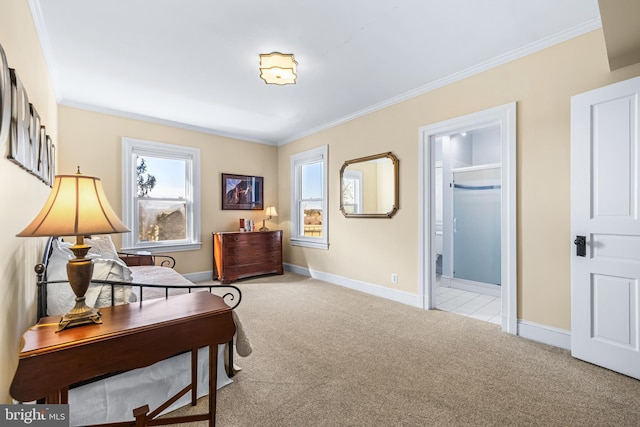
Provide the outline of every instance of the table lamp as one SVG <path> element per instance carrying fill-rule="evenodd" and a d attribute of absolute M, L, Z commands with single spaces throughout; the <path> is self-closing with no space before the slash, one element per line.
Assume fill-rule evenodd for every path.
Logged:
<path fill-rule="evenodd" d="M 120 233 L 131 231 L 121 221 L 111 207 L 103 190 L 100 178 L 82 175 L 79 166 L 76 175 L 59 175 L 55 176 L 51 192 L 48 199 L 39 214 L 24 230 L 16 235 L 19 237 L 62 236 L 76 236 L 76 244 L 70 247 L 75 256 L 67 265 L 67 272 L 69 283 L 75 295 L 75 306 L 67 313 L 63 315 L 58 327 L 58 331 L 74 326 L 90 323 L 102 323 L 98 309 L 87 306 L 85 299 L 85 294 L 90 284 L 93 272 L 93 261 L 86 256 L 91 246 L 84 245 L 84 235 Z"/>
<path fill-rule="evenodd" d="M 276 208 L 273 206 L 267 206 L 266 210 L 265 211 L 266 218 L 263 219 L 263 226 L 258 230 L 262 232 L 266 231 L 270 230 L 266 227 L 265 222 L 267 219 L 271 221 L 272 217 L 277 217 L 278 215 Z"/>

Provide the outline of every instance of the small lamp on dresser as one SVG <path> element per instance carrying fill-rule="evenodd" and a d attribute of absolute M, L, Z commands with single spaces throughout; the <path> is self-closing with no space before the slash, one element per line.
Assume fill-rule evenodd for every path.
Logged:
<path fill-rule="evenodd" d="M 274 217 L 277 217 L 278 215 L 276 208 L 273 206 L 267 206 L 265 213 L 266 218 L 263 219 L 263 226 L 258 230 L 262 232 L 266 231 L 270 230 L 266 227 L 265 222 L 267 220 L 271 220 L 273 216 Z"/>

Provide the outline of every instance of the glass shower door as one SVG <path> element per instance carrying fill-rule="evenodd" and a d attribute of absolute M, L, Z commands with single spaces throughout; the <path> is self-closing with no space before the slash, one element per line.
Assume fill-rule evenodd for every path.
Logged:
<path fill-rule="evenodd" d="M 453 277 L 471 281 L 497 285 L 501 285 L 501 201 L 500 168 L 480 169 L 468 170 L 453 171 L 454 182 L 453 189 L 453 222 L 454 226 L 453 253 Z"/>

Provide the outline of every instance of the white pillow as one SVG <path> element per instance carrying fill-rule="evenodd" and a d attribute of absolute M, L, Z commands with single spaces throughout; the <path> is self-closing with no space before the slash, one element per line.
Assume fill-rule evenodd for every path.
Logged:
<path fill-rule="evenodd" d="M 88 258 L 95 255 L 98 258 L 119 260 L 116 248 L 112 241 L 111 237 L 108 235 L 104 235 L 100 236 L 93 236 L 90 238 L 85 238 L 83 243 L 91 247 L 88 254 Z"/>
<path fill-rule="evenodd" d="M 114 260 L 94 259 L 94 268 L 93 279 L 98 279 L 98 275 L 106 280 L 121 282 L 132 282 L 131 270 L 122 260 L 118 259 Z M 137 301 L 136 294 L 132 292 L 131 286 L 125 285 L 114 285 L 114 305 L 118 305 Z M 101 290 L 93 306 L 97 308 L 102 307 L 107 307 L 112 305 L 111 298 L 111 285 L 103 284 Z"/>
<path fill-rule="evenodd" d="M 47 285 L 47 315 L 57 315 L 66 313 L 73 308 L 75 301 L 75 296 L 68 282 Z M 92 257 L 94 264 L 93 280 L 110 280 L 122 282 L 131 282 L 131 270 L 119 259 L 112 259 L 94 258 L 95 253 Z M 66 267 L 69 260 L 75 257 L 70 249 L 71 243 L 54 240 L 52 252 L 47 267 L 47 281 L 68 279 Z M 85 294 L 86 304 L 92 307 L 102 307 L 111 305 L 111 286 L 92 283 Z M 115 303 L 119 304 L 136 301 L 130 286 L 118 285 L 116 288 Z"/>
<path fill-rule="evenodd" d="M 68 283 L 47 284 L 47 315 L 54 315 L 63 314 L 69 311 L 74 306 L 75 300 L 75 295 Z M 62 242 L 57 239 L 53 241 L 52 251 L 47 266 L 47 280 L 51 281 L 58 280 L 67 280 L 67 274 L 66 267 L 69 259 L 74 257 L 73 253 L 68 248 L 72 245 L 67 242 Z"/>
<path fill-rule="evenodd" d="M 47 280 L 63 280 L 67 279 L 67 274 L 66 265 L 70 259 L 74 258 L 74 255 L 69 248 L 73 245 L 70 243 L 61 241 L 58 239 L 54 239 L 52 243 L 52 249 L 47 266 Z"/>

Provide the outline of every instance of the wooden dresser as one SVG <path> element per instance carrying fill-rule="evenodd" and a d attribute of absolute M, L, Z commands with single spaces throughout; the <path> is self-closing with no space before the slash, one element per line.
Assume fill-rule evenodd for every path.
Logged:
<path fill-rule="evenodd" d="M 261 232 L 223 232 L 213 233 L 213 279 L 228 284 L 238 279 L 266 274 L 283 274 L 282 255 L 282 230 Z"/>

